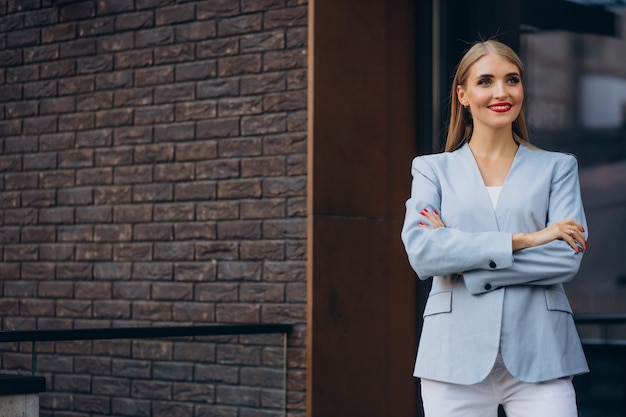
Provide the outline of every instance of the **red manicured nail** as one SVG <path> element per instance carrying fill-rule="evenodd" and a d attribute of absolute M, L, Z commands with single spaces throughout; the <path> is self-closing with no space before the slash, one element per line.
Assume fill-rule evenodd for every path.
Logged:
<path fill-rule="evenodd" d="M 425 225 L 424 224 L 424 223 L 420 221 L 418 224 L 421 226 Z"/>
<path fill-rule="evenodd" d="M 428 209 L 426 208 L 424 208 L 423 211 L 427 213 L 428 213 Z"/>
<path fill-rule="evenodd" d="M 439 214 L 437 210 L 436 209 L 432 211 L 434 211 L 434 214 L 438 215 Z"/>

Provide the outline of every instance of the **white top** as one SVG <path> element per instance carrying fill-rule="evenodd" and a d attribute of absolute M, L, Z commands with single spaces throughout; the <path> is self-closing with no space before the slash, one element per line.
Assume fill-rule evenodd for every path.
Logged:
<path fill-rule="evenodd" d="M 486 186 L 487 190 L 489 194 L 492 204 L 494 208 L 495 209 L 501 192 L 503 187 L 501 186 Z"/>

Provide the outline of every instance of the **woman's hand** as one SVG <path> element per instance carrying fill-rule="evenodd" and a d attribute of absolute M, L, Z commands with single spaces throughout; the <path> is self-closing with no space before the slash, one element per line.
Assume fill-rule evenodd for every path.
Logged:
<path fill-rule="evenodd" d="M 428 223 L 428 225 L 420 221 L 419 224 L 420 227 L 426 229 L 433 229 L 445 227 L 445 225 L 442 220 L 437 210 L 433 210 L 431 213 L 426 207 L 420 213 Z"/>
<path fill-rule="evenodd" d="M 513 235 L 513 251 L 525 248 L 539 246 L 555 240 L 565 240 L 577 253 L 582 252 L 581 246 L 585 251 L 588 247 L 583 233 L 584 229 L 581 224 L 571 219 L 554 223 L 544 229 L 531 233 L 521 233 Z"/>

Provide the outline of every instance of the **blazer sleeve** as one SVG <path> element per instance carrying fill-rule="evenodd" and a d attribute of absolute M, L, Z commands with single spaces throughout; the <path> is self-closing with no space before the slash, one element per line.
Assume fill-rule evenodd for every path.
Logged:
<path fill-rule="evenodd" d="M 483 270 L 488 271 L 512 267 L 513 262 L 512 249 L 512 234 L 498 231 L 476 232 L 468 232 L 451 228 L 425 229 L 418 226 L 423 217 L 419 214 L 424 208 L 440 211 L 441 201 L 441 189 L 439 180 L 428 160 L 428 157 L 418 157 L 413 160 L 411 197 L 406 201 L 406 212 L 401 235 L 410 264 L 422 280 L 438 275 L 446 275 L 471 270 Z"/>
<path fill-rule="evenodd" d="M 505 286 L 525 284 L 534 285 L 550 285 L 567 282 L 573 279 L 579 270 L 583 252 L 577 253 L 565 241 L 556 240 L 544 245 L 523 249 L 513 253 L 513 260 L 512 264 L 503 269 L 491 270 L 484 268 L 478 268 L 464 271 L 465 282 L 471 293 L 476 294 L 487 292 L 486 288 L 492 290 Z M 572 218 L 584 227 L 585 240 L 588 236 L 586 218 L 584 212 L 579 184 L 577 159 L 570 155 L 566 155 L 554 171 L 552 175 L 546 225 Z"/>

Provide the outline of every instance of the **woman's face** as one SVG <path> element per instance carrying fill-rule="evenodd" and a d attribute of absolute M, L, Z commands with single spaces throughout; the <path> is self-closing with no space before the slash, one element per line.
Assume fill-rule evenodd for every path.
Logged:
<path fill-rule="evenodd" d="M 485 128 L 498 129 L 511 126 L 518 116 L 521 110 L 524 96 L 520 71 L 517 66 L 499 55 L 487 54 L 474 63 L 470 69 L 468 76 L 463 86 L 457 86 L 457 95 L 460 102 L 465 107 L 469 106 L 474 125 L 474 130 Z"/>

